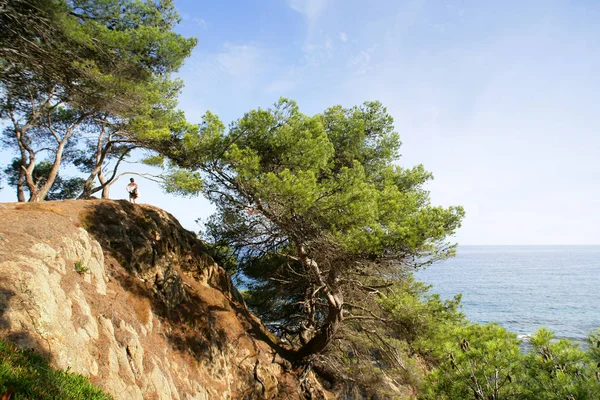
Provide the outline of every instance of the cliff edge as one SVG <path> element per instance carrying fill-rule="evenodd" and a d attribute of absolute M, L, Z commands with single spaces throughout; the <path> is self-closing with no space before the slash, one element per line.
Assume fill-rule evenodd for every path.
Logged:
<path fill-rule="evenodd" d="M 0 336 L 21 347 L 36 349 L 56 367 L 89 376 L 92 382 L 117 399 L 300 399 L 297 377 L 268 345 L 269 335 L 254 316 L 249 313 L 224 271 L 206 254 L 205 247 L 194 234 L 182 228 L 173 216 L 155 207 L 130 204 L 124 201 L 91 200 L 0 204 Z"/>

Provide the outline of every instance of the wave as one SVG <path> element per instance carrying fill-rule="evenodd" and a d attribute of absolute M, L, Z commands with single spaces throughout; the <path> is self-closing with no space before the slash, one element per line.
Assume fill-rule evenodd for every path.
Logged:
<path fill-rule="evenodd" d="M 518 336 L 517 334 L 517 339 L 518 339 L 525 343 L 529 343 L 531 336 L 530 334 L 519 334 Z"/>

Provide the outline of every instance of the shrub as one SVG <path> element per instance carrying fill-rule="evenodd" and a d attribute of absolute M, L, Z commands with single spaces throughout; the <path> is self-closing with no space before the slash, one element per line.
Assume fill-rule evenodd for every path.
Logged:
<path fill-rule="evenodd" d="M 589 335 L 587 351 L 580 348 L 578 343 L 564 339 L 556 340 L 550 330 L 543 328 L 531 337 L 531 347 L 525 352 L 519 347 L 520 343 L 514 334 L 495 324 L 482 325 L 478 324 L 471 324 L 454 329 L 452 341 L 442 343 L 447 355 L 444 361 L 428 375 L 421 392 L 421 399 L 478 399 L 569 400 L 600 399 L 600 366 L 598 360 L 600 353 L 600 332 Z"/>

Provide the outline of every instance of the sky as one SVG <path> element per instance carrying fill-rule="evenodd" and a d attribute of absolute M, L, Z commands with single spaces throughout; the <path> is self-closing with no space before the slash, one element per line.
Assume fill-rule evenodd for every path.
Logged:
<path fill-rule="evenodd" d="M 343 0 L 259 0 L 200 2 L 196 0 L 174 0 L 183 22 L 176 29 L 181 35 L 198 37 L 198 44 L 178 75 L 186 82 L 179 102 L 189 121 L 197 123 L 208 109 L 228 124 L 252 109 L 269 107 L 282 96 L 296 100 L 302 112 L 312 115 L 338 104 L 348 107 L 372 100 L 381 100 L 392 116 L 403 143 L 399 164 L 406 167 L 422 164 L 436 177 L 428 186 L 433 205 L 463 205 L 467 216 L 453 240 L 460 244 L 515 245 L 600 244 L 600 65 L 600 2 L 592 0 L 465 1 Z M 198 232 L 197 218 L 205 219 L 214 209 L 204 198 L 182 198 L 164 194 L 155 184 L 140 179 L 140 202 L 162 207 L 176 216 L 185 227 Z M 112 198 L 126 198 L 125 180 L 112 190 Z M 0 192 L 0 201 L 14 201 L 15 196 L 9 187 Z M 11 155 L 1 152 L 0 164 L 6 164 Z M 126 166 L 133 172 L 142 168 L 134 164 Z"/>

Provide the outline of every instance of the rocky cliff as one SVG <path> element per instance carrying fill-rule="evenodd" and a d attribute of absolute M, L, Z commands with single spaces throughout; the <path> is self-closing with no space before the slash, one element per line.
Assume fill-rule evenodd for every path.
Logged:
<path fill-rule="evenodd" d="M 124 202 L 91 200 L 35 203 L 0 204 L 0 336 L 22 347 L 32 348 L 45 356 L 55 366 L 85 375 L 116 399 L 300 399 L 296 373 L 286 366 L 268 344 L 270 337 L 258 320 L 248 312 L 223 270 L 206 254 L 204 245 L 191 232 L 184 230 L 171 215 L 157 208 Z"/>

